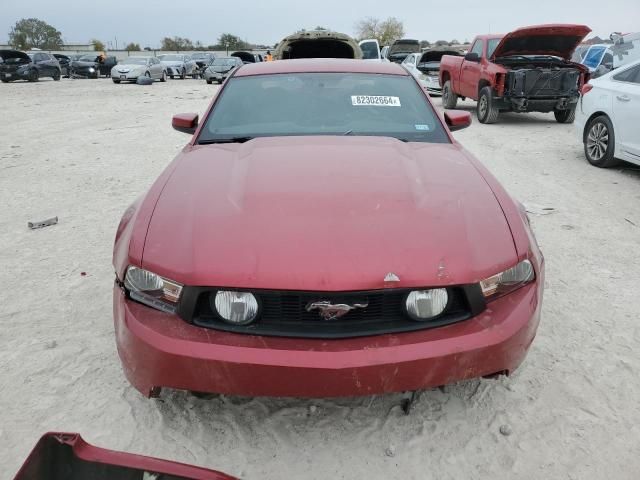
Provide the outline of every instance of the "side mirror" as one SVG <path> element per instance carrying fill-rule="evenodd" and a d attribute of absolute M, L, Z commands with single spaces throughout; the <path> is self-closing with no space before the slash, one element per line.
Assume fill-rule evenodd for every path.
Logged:
<path fill-rule="evenodd" d="M 449 110 L 444 112 L 445 122 L 451 132 L 459 130 L 466 128 L 470 126 L 472 122 L 472 118 L 470 113 L 465 111 L 455 110 Z"/>
<path fill-rule="evenodd" d="M 181 132 L 190 134 L 194 134 L 199 122 L 199 118 L 198 114 L 194 113 L 185 113 L 181 114 L 177 114 L 172 117 L 172 127 L 176 130 Z"/>
<path fill-rule="evenodd" d="M 470 52 L 465 55 L 464 59 L 467 61 L 475 62 L 479 62 L 480 61 L 480 57 L 477 53 L 471 52 Z"/>

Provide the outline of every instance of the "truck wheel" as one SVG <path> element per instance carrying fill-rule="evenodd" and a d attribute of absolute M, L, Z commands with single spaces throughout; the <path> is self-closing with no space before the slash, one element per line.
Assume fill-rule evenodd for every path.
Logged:
<path fill-rule="evenodd" d="M 588 123 L 585 129 L 583 137 L 585 155 L 588 161 L 593 165 L 597 167 L 604 168 L 612 167 L 618 164 L 618 160 L 614 158 L 615 148 L 615 136 L 612 123 L 607 116 L 602 115 L 595 118 Z"/>
<path fill-rule="evenodd" d="M 477 116 L 480 123 L 489 124 L 495 123 L 497 121 L 499 110 L 493 103 L 493 90 L 488 86 L 481 89 L 477 105 Z"/>
<path fill-rule="evenodd" d="M 576 106 L 565 110 L 555 110 L 554 113 L 555 118 L 558 123 L 573 123 L 575 119 L 575 114 Z"/>
<path fill-rule="evenodd" d="M 458 96 L 453 92 L 450 79 L 444 83 L 442 90 L 442 106 L 446 109 L 454 109 L 457 104 Z"/>

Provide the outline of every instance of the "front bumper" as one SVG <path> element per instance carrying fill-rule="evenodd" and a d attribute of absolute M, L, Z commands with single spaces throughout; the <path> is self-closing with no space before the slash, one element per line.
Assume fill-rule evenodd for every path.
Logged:
<path fill-rule="evenodd" d="M 4 71 L 0 72 L 0 79 L 9 81 L 29 79 L 31 72 L 27 69 L 19 69 L 21 70 L 8 71 Z"/>
<path fill-rule="evenodd" d="M 111 77 L 123 81 L 131 81 L 135 82 L 139 76 L 145 75 L 143 74 L 145 73 L 137 72 L 131 72 L 123 73 L 115 71 L 117 72 L 111 72 Z"/>
<path fill-rule="evenodd" d="M 125 293 L 116 285 L 114 289 L 114 320 L 117 346 L 125 374 L 134 387 L 147 396 L 157 395 L 161 387 L 206 392 L 252 396 L 330 397 L 362 395 L 415 390 L 443 385 L 466 379 L 501 373 L 511 373 L 522 362 L 535 335 L 539 321 L 542 296 L 541 279 L 489 304 L 487 310 L 472 319 L 449 326 L 407 333 L 334 340 L 280 338 L 236 334 L 197 327 L 186 323 L 176 316 L 152 309 L 127 299 Z"/>
<path fill-rule="evenodd" d="M 182 68 L 180 67 L 166 67 L 167 75 L 172 76 L 181 76 L 182 74 Z"/>
<path fill-rule="evenodd" d="M 502 110 L 507 110 L 517 112 L 552 112 L 556 110 L 564 110 L 572 108 L 578 103 L 579 96 L 543 97 L 509 96 L 503 97 L 495 97 L 493 100 L 495 106 Z"/>

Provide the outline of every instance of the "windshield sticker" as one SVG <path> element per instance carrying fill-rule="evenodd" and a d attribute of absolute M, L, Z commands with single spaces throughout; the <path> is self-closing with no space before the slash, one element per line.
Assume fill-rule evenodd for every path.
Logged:
<path fill-rule="evenodd" d="M 428 125 L 422 124 L 416 124 L 415 127 L 416 130 L 421 131 L 429 131 L 430 129 Z"/>
<path fill-rule="evenodd" d="M 399 97 L 391 96 L 381 96 L 359 95 L 351 95 L 352 106 L 375 106 L 396 107 L 400 107 L 401 105 Z"/>

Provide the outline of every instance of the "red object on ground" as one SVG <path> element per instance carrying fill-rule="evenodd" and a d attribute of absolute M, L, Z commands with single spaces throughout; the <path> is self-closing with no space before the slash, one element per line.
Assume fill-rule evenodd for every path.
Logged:
<path fill-rule="evenodd" d="M 168 475 L 177 480 L 234 480 L 234 478 L 223 473 L 179 463 L 143 456 L 103 449 L 87 444 L 78 433 L 57 433 L 51 432 L 42 436 L 13 480 L 134 480 L 159 478 Z"/>
<path fill-rule="evenodd" d="M 118 350 L 127 379 L 146 396 L 157 395 L 162 387 L 228 394 L 315 397 L 362 395 L 435 387 L 464 379 L 513 371 L 524 360 L 539 323 L 544 277 L 543 260 L 524 213 L 485 168 L 450 136 L 451 143 L 405 143 L 389 137 L 334 136 L 264 137 L 241 143 L 198 145 L 194 143 L 213 106 L 215 99 L 193 138 L 142 199 L 125 212 L 116 236 L 114 259 L 117 281 L 114 291 L 114 320 Z M 479 290 L 479 283 L 526 260 L 532 262 L 536 280 L 498 299 L 485 302 L 469 318 L 443 326 L 347 338 L 298 338 L 231 332 L 192 324 L 183 311 L 171 315 L 129 299 L 122 282 L 128 265 L 143 268 L 191 288 L 290 292 L 314 292 L 320 295 L 471 286 Z M 236 76 L 293 72 L 353 72 L 408 76 L 397 64 L 356 61 L 292 60 L 240 67 Z M 450 113 L 450 122 L 464 124 L 469 116 Z M 434 114 L 446 129 L 444 118 Z"/>

